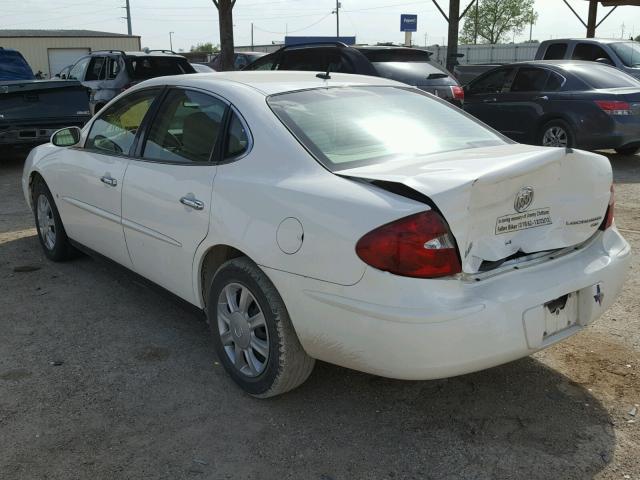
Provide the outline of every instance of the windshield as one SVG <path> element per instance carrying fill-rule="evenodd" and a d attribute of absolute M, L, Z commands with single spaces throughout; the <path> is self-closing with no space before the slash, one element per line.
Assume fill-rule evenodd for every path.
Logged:
<path fill-rule="evenodd" d="M 447 151 L 505 144 L 504 139 L 457 109 L 414 89 L 399 87 L 338 87 L 308 90 L 270 96 L 268 102 L 273 111 L 311 153 L 330 170 L 335 171 L 367 164 L 389 162 Z"/>
<path fill-rule="evenodd" d="M 610 44 L 611 48 L 613 49 L 625 66 L 630 67 L 640 67 L 640 43 L 636 42 L 622 42 L 618 43 L 614 43 Z"/>
<path fill-rule="evenodd" d="M 16 51 L 0 49 L 0 81 L 13 80 L 31 80 L 35 78 L 31 69 L 20 53 Z"/>

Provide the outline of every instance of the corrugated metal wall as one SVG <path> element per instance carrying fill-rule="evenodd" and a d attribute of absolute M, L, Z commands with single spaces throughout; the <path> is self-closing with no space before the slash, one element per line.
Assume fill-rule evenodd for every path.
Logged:
<path fill-rule="evenodd" d="M 538 43 L 523 43 L 519 44 L 476 45 L 460 45 L 457 52 L 465 55 L 457 60 L 461 64 L 476 64 L 491 63 L 495 62 L 504 63 L 533 60 L 539 45 Z M 432 60 L 436 61 L 444 65 L 446 62 L 446 53 L 447 47 L 434 45 L 426 48 L 428 50 L 433 52 Z"/>
<path fill-rule="evenodd" d="M 0 47 L 11 48 L 20 51 L 32 68 L 33 72 L 41 71 L 48 75 L 57 73 L 59 72 L 49 72 L 49 64 L 48 49 L 79 48 L 87 48 L 91 50 L 115 49 L 129 51 L 141 51 L 140 37 L 133 36 L 131 37 L 4 37 L 0 38 Z"/>

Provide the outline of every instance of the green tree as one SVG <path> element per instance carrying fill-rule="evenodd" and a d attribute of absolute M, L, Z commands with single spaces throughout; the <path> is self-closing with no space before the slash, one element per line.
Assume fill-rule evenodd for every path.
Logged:
<path fill-rule="evenodd" d="M 528 26 L 536 23 L 538 16 L 534 9 L 534 0 L 479 0 L 476 13 L 476 7 L 472 7 L 465 17 L 464 23 L 460 37 L 462 43 L 470 44 L 475 43 L 477 33 L 478 43 L 485 43 L 494 44 L 506 41 L 514 34 L 520 34 Z"/>
<path fill-rule="evenodd" d="M 214 45 L 210 42 L 206 42 L 208 43 L 199 43 L 194 46 L 192 45 L 190 49 L 191 52 L 210 53 L 215 53 L 219 52 L 219 45 Z"/>

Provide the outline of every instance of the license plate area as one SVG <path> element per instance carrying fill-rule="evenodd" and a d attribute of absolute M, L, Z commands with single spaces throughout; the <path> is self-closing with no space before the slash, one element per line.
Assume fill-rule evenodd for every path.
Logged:
<path fill-rule="evenodd" d="M 561 331 L 576 325 L 578 321 L 578 292 L 574 292 L 564 295 L 545 303 L 543 307 L 544 321 L 544 327 L 543 338 L 545 339 Z"/>

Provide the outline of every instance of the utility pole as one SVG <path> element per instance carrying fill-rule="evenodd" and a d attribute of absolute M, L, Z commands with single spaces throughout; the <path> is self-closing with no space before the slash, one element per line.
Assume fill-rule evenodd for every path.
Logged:
<path fill-rule="evenodd" d="M 170 46 L 170 50 L 173 51 L 172 40 L 172 34 L 176 33 L 171 31 L 169 32 Z"/>
<path fill-rule="evenodd" d="M 332 11 L 336 16 L 336 37 L 338 37 L 340 36 L 339 27 L 339 9 L 341 8 L 341 4 L 339 0 L 336 0 L 336 7 L 334 11 Z"/>
<path fill-rule="evenodd" d="M 254 25 L 252 21 L 251 23 L 251 48 L 253 51 L 254 43 Z"/>
<path fill-rule="evenodd" d="M 126 0 L 126 15 L 127 21 L 128 35 L 131 36 L 132 34 L 131 16 L 130 7 L 130 1 Z"/>
<path fill-rule="evenodd" d="M 475 5 L 475 15 L 474 28 L 474 45 L 477 45 L 478 41 L 478 33 L 479 27 L 478 23 L 479 19 L 479 0 L 476 0 Z"/>

